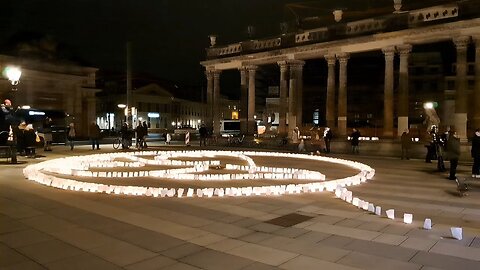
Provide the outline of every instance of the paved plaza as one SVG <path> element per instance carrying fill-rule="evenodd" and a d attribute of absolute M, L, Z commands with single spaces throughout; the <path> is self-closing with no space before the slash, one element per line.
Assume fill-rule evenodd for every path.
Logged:
<path fill-rule="evenodd" d="M 26 163 L 15 165 L 0 163 L 0 269 L 235 269 L 429 269 L 480 269 L 480 180 L 471 181 L 471 190 L 465 198 L 458 195 L 454 181 L 447 180 L 447 174 L 436 172 L 436 164 L 427 164 L 422 160 L 403 161 L 397 158 L 344 155 L 331 156 L 362 162 L 374 168 L 376 173 L 373 179 L 358 186 L 348 187 L 354 195 L 382 207 L 384 214 L 380 217 L 338 199 L 332 192 L 273 196 L 194 198 L 159 198 L 126 196 L 67 191 L 44 186 L 24 179 L 22 169 L 29 164 L 60 157 L 113 151 L 110 145 L 103 145 L 101 150 L 93 151 L 87 146 L 80 146 L 71 151 L 65 146 L 56 146 L 47 156 L 35 159 L 19 158 Z M 297 162 L 299 164 L 279 164 L 275 166 L 287 166 L 320 171 L 329 179 L 346 176 L 354 171 L 334 165 Z M 451 238 L 450 227 L 463 227 L 463 240 Z M 459 166 L 459 178 L 469 178 L 471 167 L 464 163 Z M 403 224 L 403 213 L 413 213 L 413 224 Z M 431 218 L 433 225 L 432 231 L 423 229 L 424 218 Z M 395 209 L 396 220 L 387 219 L 384 210 Z M 159 147 L 155 149 L 186 149 L 181 146 Z M 277 160 L 269 160 L 270 165 L 275 165 Z"/>

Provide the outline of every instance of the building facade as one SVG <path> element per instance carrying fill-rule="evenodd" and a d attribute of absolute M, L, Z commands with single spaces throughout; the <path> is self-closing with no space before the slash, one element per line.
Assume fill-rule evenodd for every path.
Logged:
<path fill-rule="evenodd" d="M 372 106 L 383 106 L 383 117 L 382 132 L 383 137 L 398 137 L 405 129 L 409 128 L 410 94 L 409 62 L 411 53 L 416 47 L 443 42 L 448 42 L 454 45 L 451 52 L 455 57 L 455 87 L 453 113 L 447 116 L 461 138 L 466 139 L 468 128 L 480 127 L 480 110 L 469 108 L 474 104 L 480 104 L 480 8 L 478 1 L 466 0 L 408 11 L 398 11 L 378 17 L 346 22 L 339 21 L 333 24 L 318 28 L 291 33 L 267 39 L 250 40 L 222 46 L 212 44 L 207 50 L 207 60 L 200 63 L 206 68 L 207 86 L 207 100 L 212 112 L 208 119 L 215 123 L 221 119 L 217 109 L 221 74 L 225 70 L 237 69 L 240 73 L 241 97 L 240 106 L 245 109 L 239 117 L 244 123 L 242 133 L 254 133 L 253 127 L 255 107 L 255 72 L 264 65 L 278 64 L 279 88 L 279 121 L 278 132 L 292 134 L 294 127 L 303 125 L 303 105 L 306 99 L 303 90 L 303 69 L 305 62 L 322 58 L 327 66 L 326 93 L 325 107 L 323 111 L 328 126 L 335 127 L 338 135 L 347 135 L 348 97 L 348 80 L 347 67 L 349 60 L 359 54 L 375 52 L 384 56 L 384 74 L 370 74 L 384 77 L 383 96 L 383 104 L 372 104 Z M 475 80 L 472 94 L 468 95 L 467 64 L 467 49 L 474 47 L 475 53 Z"/>

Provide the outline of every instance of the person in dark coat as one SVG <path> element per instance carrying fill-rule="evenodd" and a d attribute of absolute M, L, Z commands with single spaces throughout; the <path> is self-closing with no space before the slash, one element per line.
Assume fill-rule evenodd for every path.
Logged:
<path fill-rule="evenodd" d="M 472 139 L 472 142 L 471 155 L 474 161 L 472 167 L 472 177 L 475 178 L 480 178 L 480 129 L 476 129 L 476 130 Z"/>
<path fill-rule="evenodd" d="M 401 157 L 402 161 L 404 159 L 409 160 L 409 151 L 411 144 L 411 138 L 408 130 L 406 130 L 402 133 L 401 137 L 401 141 L 402 153 Z"/>
<path fill-rule="evenodd" d="M 200 138 L 200 145 L 201 147 L 203 142 L 203 146 L 206 146 L 206 141 L 208 134 L 208 132 L 205 126 L 205 125 L 202 124 L 199 130 Z"/>
<path fill-rule="evenodd" d="M 361 135 L 359 131 L 355 128 L 353 128 L 353 131 L 351 135 L 350 134 L 351 139 L 352 153 L 355 154 L 359 154 L 359 139 Z"/>
<path fill-rule="evenodd" d="M 90 125 L 89 130 L 89 135 L 91 142 L 92 146 L 92 150 L 94 150 L 96 145 L 96 149 L 99 150 L 100 129 L 100 128 L 96 122 L 92 122 Z"/>
<path fill-rule="evenodd" d="M 450 130 L 449 135 L 447 142 L 447 148 L 448 156 L 450 160 L 450 169 L 449 180 L 456 180 L 456 171 L 461 152 L 460 145 L 460 140 L 457 135 L 457 134 L 454 130 Z"/>
<path fill-rule="evenodd" d="M 3 146 L 7 145 L 8 140 L 9 136 L 10 128 L 13 123 L 13 114 L 14 116 L 12 105 L 10 100 L 6 99 L 3 104 L 0 105 L 0 145 Z"/>

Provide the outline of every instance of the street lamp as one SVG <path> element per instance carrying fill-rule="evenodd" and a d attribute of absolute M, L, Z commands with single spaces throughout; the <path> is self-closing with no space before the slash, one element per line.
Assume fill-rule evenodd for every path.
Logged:
<path fill-rule="evenodd" d="M 5 68 L 4 73 L 4 74 L 12 84 L 12 91 L 16 91 L 17 89 L 14 87 L 18 84 L 22 73 L 19 67 L 9 66 Z"/>
<path fill-rule="evenodd" d="M 128 114 L 128 106 L 125 104 L 119 104 L 116 106 L 124 111 L 124 122 L 128 121 L 127 120 Z M 122 125 L 124 124 L 122 123 L 121 123 Z"/>
<path fill-rule="evenodd" d="M 17 86 L 19 82 L 22 72 L 20 68 L 13 66 L 8 66 L 4 69 L 3 73 L 6 78 L 11 82 L 12 88 L 12 96 L 11 100 L 14 106 L 16 106 L 15 94 L 17 90 Z"/>

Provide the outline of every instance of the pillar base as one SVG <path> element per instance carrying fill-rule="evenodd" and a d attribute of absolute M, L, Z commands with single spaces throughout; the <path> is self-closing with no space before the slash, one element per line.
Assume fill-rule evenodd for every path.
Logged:
<path fill-rule="evenodd" d="M 397 137 L 400 137 L 404 131 L 406 131 L 408 128 L 409 130 L 408 117 L 404 116 L 399 116 L 398 118 L 398 122 Z"/>

